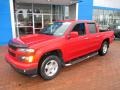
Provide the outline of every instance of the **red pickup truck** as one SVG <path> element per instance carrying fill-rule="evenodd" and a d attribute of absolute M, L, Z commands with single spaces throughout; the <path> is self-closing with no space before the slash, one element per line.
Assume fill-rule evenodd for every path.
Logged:
<path fill-rule="evenodd" d="M 22 37 L 11 40 L 8 45 L 8 54 L 6 55 L 6 59 L 9 64 L 19 72 L 29 75 L 40 75 L 43 79 L 48 80 L 52 79 L 59 73 L 60 69 L 64 66 L 69 66 L 89 58 L 94 56 L 98 54 L 102 56 L 104 56 L 108 51 L 109 45 L 114 39 L 114 35 L 113 31 L 100 32 L 98 27 L 96 23 L 93 21 L 59 21 L 57 22 L 52 23 L 54 24 L 49 25 L 42 30 L 39 34 L 37 34 L 22 36 Z"/>

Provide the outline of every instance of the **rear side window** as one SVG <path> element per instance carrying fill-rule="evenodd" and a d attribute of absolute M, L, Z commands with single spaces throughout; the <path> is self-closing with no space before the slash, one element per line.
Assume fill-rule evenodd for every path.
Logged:
<path fill-rule="evenodd" d="M 72 31 L 74 31 L 78 32 L 79 35 L 85 35 L 86 34 L 85 29 L 85 24 L 83 23 L 78 23 L 80 24 L 76 24 Z"/>
<path fill-rule="evenodd" d="M 95 23 L 88 23 L 88 28 L 90 33 L 97 33 L 96 27 Z"/>

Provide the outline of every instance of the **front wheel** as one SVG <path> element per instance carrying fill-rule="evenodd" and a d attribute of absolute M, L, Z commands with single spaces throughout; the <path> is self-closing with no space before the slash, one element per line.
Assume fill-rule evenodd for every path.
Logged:
<path fill-rule="evenodd" d="M 105 42 L 103 42 L 101 47 L 99 51 L 99 55 L 104 56 L 108 51 L 109 44 L 106 40 Z"/>
<path fill-rule="evenodd" d="M 61 68 L 61 61 L 58 56 L 53 55 L 47 56 L 44 58 L 44 61 L 43 59 L 40 67 L 39 72 L 42 78 L 46 80 L 50 80 L 56 77 L 56 76 L 59 72 Z"/>

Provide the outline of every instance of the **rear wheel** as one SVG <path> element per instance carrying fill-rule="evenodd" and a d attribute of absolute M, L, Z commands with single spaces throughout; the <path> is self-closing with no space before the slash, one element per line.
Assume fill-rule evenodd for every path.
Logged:
<path fill-rule="evenodd" d="M 99 51 L 99 55 L 104 56 L 108 51 L 109 43 L 106 41 L 105 40 L 102 44 L 102 45 Z"/>
<path fill-rule="evenodd" d="M 46 80 L 50 80 L 56 77 L 56 76 L 59 72 L 61 68 L 61 61 L 58 56 L 54 55 L 51 55 L 47 56 L 42 60 L 41 65 L 39 68 L 39 72 L 42 78 Z"/>

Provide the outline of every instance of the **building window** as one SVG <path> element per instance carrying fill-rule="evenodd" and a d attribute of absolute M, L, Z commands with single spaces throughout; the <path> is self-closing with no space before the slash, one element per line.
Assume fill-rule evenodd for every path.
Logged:
<path fill-rule="evenodd" d="M 100 29 L 107 29 L 108 27 L 114 29 L 118 28 L 120 25 L 120 11 L 118 10 L 107 10 L 105 9 L 106 10 L 102 9 L 97 8 L 99 9 L 94 9 L 93 16 L 93 20 L 94 20 L 100 25 Z"/>

